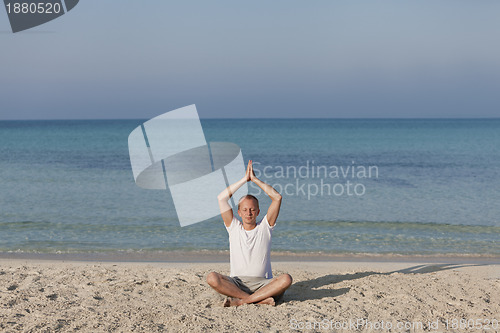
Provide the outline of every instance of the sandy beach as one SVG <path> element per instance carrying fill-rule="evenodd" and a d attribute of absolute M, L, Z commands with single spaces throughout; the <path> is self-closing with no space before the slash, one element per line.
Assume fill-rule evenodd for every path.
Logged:
<path fill-rule="evenodd" d="M 228 274 L 228 263 L 154 263 L 59 261 L 50 260 L 0 259 L 0 332 L 41 332 L 64 331 L 99 332 L 141 332 L 284 332 L 295 331 L 382 332 L 435 332 L 458 331 L 495 332 L 500 330 L 500 265 L 493 263 L 476 264 L 472 263 L 364 262 L 333 261 L 323 262 L 273 262 L 274 276 L 288 271 L 295 281 L 285 295 L 283 303 L 276 306 L 250 305 L 234 308 L 222 308 L 223 298 L 206 285 L 205 276 L 212 271 Z"/>

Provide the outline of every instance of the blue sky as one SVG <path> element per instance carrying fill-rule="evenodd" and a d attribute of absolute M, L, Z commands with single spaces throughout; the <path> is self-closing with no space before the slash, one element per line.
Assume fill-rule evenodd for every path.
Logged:
<path fill-rule="evenodd" d="M 201 118 L 312 117 L 402 117 L 498 117 L 500 112 L 500 42 L 499 1 L 322 1 L 275 0 L 271 1 L 138 1 L 82 0 L 72 11 L 53 21 L 25 32 L 12 35 L 5 10 L 0 8 L 0 119 L 78 119 L 101 118 L 149 118 L 179 107 L 196 104 Z"/>

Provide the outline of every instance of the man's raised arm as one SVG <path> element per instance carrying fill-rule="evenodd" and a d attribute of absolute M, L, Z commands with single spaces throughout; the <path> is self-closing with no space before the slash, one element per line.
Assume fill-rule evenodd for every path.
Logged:
<path fill-rule="evenodd" d="M 270 226 L 274 226 L 276 222 L 280 209 L 282 197 L 273 187 L 262 181 L 256 177 L 254 173 L 252 164 L 252 160 L 250 160 L 249 165 L 247 169 L 247 174 L 249 173 L 250 180 L 259 186 L 272 200 L 271 204 L 268 209 L 267 215 L 267 219 Z"/>
<path fill-rule="evenodd" d="M 221 192 L 218 196 L 218 201 L 222 218 L 226 227 L 230 227 L 233 217 L 233 212 L 228 202 L 234 193 L 243 185 L 251 179 L 250 174 L 251 160 L 249 162 L 246 173 L 244 177 L 235 183 L 229 186 Z"/>

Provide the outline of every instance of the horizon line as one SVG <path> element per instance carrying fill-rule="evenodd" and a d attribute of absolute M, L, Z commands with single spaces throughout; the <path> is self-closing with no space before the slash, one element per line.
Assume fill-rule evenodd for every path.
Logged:
<path fill-rule="evenodd" d="M 200 117 L 199 120 L 495 120 L 500 119 L 500 115 L 499 117 L 288 117 L 284 118 L 280 117 L 259 117 L 251 118 L 219 117 L 210 117 L 208 118 Z M 28 119 L 0 119 L 0 121 L 98 121 L 129 120 L 148 120 L 153 118 L 42 118 L 30 118 Z"/>

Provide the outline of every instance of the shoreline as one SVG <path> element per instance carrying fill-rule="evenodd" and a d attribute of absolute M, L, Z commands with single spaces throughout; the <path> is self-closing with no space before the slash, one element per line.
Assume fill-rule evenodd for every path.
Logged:
<path fill-rule="evenodd" d="M 63 253 L 43 253 L 21 252 L 0 252 L 0 260 L 24 260 L 33 261 L 37 260 L 50 261 L 103 262 L 133 262 L 184 263 L 229 263 L 229 251 L 166 251 L 144 252 L 122 252 Z M 428 263 L 467 263 L 500 264 L 500 256 L 473 254 L 390 254 L 368 253 L 312 253 L 302 252 L 298 253 L 288 252 L 271 252 L 271 262 L 359 262 Z"/>

